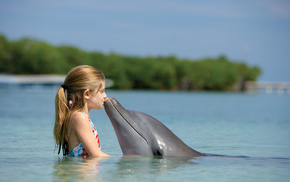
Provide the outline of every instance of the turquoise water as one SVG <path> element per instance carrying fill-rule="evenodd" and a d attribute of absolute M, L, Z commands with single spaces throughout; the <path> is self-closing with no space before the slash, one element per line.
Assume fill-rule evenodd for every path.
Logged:
<path fill-rule="evenodd" d="M 257 93 L 253 94 L 245 93 L 190 92 L 125 91 L 117 91 L 107 90 L 107 95 L 115 97 L 125 108 L 139 111 L 149 114 L 161 121 L 188 145 L 198 151 L 213 155 L 185 160 L 175 158 L 123 157 L 113 128 L 104 110 L 93 110 L 90 114 L 92 119 L 98 130 L 101 140 L 102 150 L 113 157 L 107 158 L 94 158 L 83 160 L 78 158 L 70 159 L 64 159 L 54 151 L 54 143 L 52 133 L 54 113 L 54 105 L 55 87 L 31 86 L 22 87 L 18 86 L 0 87 L 0 142 L 2 146 L 0 153 L 0 181 L 137 181 L 229 181 L 290 181 L 290 95 L 281 95 Z"/>

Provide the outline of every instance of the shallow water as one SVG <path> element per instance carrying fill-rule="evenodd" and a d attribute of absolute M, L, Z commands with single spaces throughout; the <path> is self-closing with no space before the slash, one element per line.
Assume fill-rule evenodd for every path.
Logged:
<path fill-rule="evenodd" d="M 90 115 L 99 132 L 102 150 L 113 156 L 108 158 L 92 158 L 85 160 L 80 158 L 64 159 L 54 151 L 54 143 L 52 133 L 54 113 L 54 105 L 55 87 L 31 86 L 21 87 L 16 85 L 7 87 L 0 87 L 0 141 L 3 147 L 0 153 L 0 181 L 120 181 L 193 181 L 290 181 L 290 116 L 289 112 L 290 104 L 290 95 L 281 95 L 257 93 L 253 94 L 245 93 L 190 92 L 127 91 L 116 91 L 108 90 L 106 95 L 115 97 L 125 108 L 146 113 L 161 121 L 188 145 L 196 150 L 210 155 L 205 157 L 199 157 L 191 159 L 171 158 L 131 157 L 123 157 L 114 130 L 104 110 L 92 111 Z"/>

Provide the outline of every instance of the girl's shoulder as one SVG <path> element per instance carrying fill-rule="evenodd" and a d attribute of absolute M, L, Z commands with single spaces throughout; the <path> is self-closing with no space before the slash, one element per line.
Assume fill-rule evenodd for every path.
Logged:
<path fill-rule="evenodd" d="M 88 117 L 80 111 L 77 111 L 73 113 L 72 116 L 72 123 L 75 124 L 79 124 L 86 123 L 87 125 L 88 121 Z"/>

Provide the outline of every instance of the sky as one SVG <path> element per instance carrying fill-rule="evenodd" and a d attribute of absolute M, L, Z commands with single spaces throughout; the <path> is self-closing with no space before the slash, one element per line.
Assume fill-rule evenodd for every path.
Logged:
<path fill-rule="evenodd" d="M 223 55 L 232 61 L 245 62 L 251 66 L 259 66 L 263 72 L 257 81 L 290 82 L 290 0 L 245 0 L 241 1 L 225 0 L 216 1 L 212 0 L 124 0 L 60 0 L 0 0 L 0 33 L 10 40 L 18 40 L 25 37 L 34 38 L 44 41 L 56 46 L 65 44 L 75 46 L 86 51 L 96 51 L 104 53 L 116 53 L 129 56 L 169 56 L 174 55 L 181 59 L 190 59 L 195 60 L 205 58 L 216 58 Z"/>

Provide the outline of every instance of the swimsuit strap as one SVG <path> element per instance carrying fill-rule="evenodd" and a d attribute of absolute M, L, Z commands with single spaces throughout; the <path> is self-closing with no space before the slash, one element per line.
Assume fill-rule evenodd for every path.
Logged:
<path fill-rule="evenodd" d="M 95 126 L 94 125 L 90 118 L 84 111 L 80 110 L 81 112 L 87 116 L 90 123 L 92 127 L 92 131 L 96 139 L 98 144 L 99 144 L 99 148 L 101 149 L 101 147 L 98 133 Z"/>
<path fill-rule="evenodd" d="M 89 119 L 89 117 L 84 111 L 80 110 L 83 114 L 85 114 Z"/>

